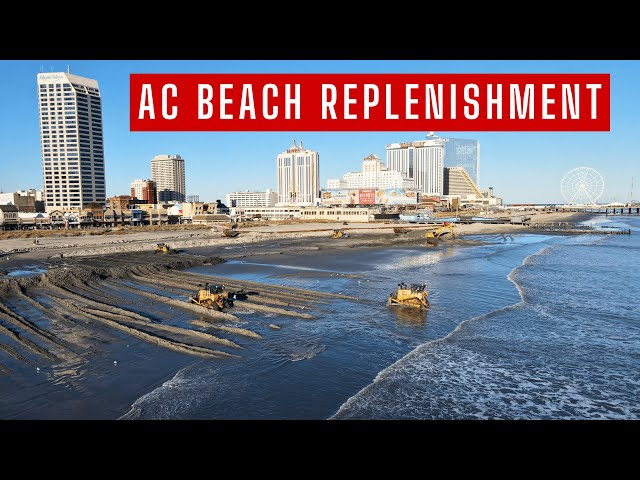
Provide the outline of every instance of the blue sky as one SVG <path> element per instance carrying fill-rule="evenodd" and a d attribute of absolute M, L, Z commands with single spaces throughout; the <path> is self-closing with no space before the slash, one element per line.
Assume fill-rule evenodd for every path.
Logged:
<path fill-rule="evenodd" d="M 65 71 L 69 64 L 72 73 L 98 80 L 103 100 L 103 117 L 107 195 L 128 194 L 133 178 L 150 178 L 150 159 L 157 154 L 180 154 L 185 159 L 187 194 L 199 194 L 202 201 L 213 201 L 234 190 L 276 188 L 276 156 L 290 146 L 293 140 L 303 140 L 304 146 L 320 153 L 321 186 L 325 187 L 327 178 L 337 178 L 348 171 L 359 171 L 362 158 L 373 153 L 385 159 L 385 144 L 423 139 L 427 132 L 129 132 L 129 73 L 607 73 L 611 74 L 611 132 L 435 132 L 442 136 L 479 139 L 481 147 L 480 188 L 494 187 L 494 193 L 508 203 L 561 203 L 560 183 L 564 174 L 575 167 L 588 166 L 597 169 L 605 178 L 605 189 L 601 201 L 626 201 L 630 200 L 632 176 L 634 180 L 634 198 L 640 198 L 640 60 L 613 61 L 461 60 L 452 61 L 292 60 L 151 61 L 87 60 L 0 60 L 0 150 L 1 154 L 0 186 L 3 192 L 42 187 L 41 160 L 36 85 L 36 77 L 42 66 L 47 71 Z"/>

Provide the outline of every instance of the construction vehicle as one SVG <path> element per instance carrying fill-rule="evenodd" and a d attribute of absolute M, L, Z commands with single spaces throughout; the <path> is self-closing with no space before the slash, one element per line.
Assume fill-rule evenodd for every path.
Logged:
<path fill-rule="evenodd" d="M 223 231 L 223 235 L 226 237 L 237 237 L 240 233 L 239 231 L 233 228 L 228 228 L 230 229 L 224 229 Z"/>
<path fill-rule="evenodd" d="M 445 238 L 452 240 L 456 238 L 453 226 L 452 224 L 446 222 L 441 226 L 432 231 L 425 233 L 425 237 L 427 238 L 427 242 L 431 244 L 438 244 L 439 240 L 448 235 L 450 236 Z"/>
<path fill-rule="evenodd" d="M 159 254 L 157 253 L 168 254 L 174 254 L 178 252 L 174 249 L 171 249 L 169 245 L 165 243 L 158 243 L 156 246 L 155 252 L 153 253 Z"/>
<path fill-rule="evenodd" d="M 345 233 L 344 229 L 335 229 L 331 235 L 332 238 L 347 238 L 350 236 L 349 235 Z"/>
<path fill-rule="evenodd" d="M 211 286 L 207 283 L 203 288 L 199 289 L 197 293 L 190 297 L 191 302 L 216 311 L 222 311 L 226 308 L 233 307 L 233 299 L 229 297 L 229 293 L 225 291 L 224 286 L 215 285 Z"/>
<path fill-rule="evenodd" d="M 404 283 L 400 283 L 396 292 L 392 293 L 388 298 L 387 305 L 392 306 L 404 306 L 423 310 L 429 308 L 429 304 L 427 297 L 429 293 L 425 290 L 426 286 L 425 284 L 414 284 L 408 285 Z"/>

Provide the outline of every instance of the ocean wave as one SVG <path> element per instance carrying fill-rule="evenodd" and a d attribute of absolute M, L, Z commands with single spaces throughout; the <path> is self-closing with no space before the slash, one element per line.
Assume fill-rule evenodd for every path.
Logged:
<path fill-rule="evenodd" d="M 523 287 L 515 280 L 514 275 L 518 268 L 528 263 L 532 257 L 539 255 L 547 255 L 555 245 L 550 245 L 544 247 L 540 250 L 525 258 L 520 265 L 512 269 L 506 277 L 516 288 L 520 296 L 520 302 L 497 309 L 491 312 L 464 320 L 457 325 L 457 327 L 444 337 L 429 341 L 422 344 L 394 363 L 377 374 L 372 383 L 362 389 L 346 401 L 329 419 L 339 419 L 346 416 L 350 408 L 357 402 L 365 398 L 380 382 L 389 377 L 409 364 L 423 352 L 428 349 L 436 345 L 446 343 L 453 337 L 460 333 L 469 323 L 491 318 L 505 311 L 522 307 L 525 303 L 525 297 Z"/>
<path fill-rule="evenodd" d="M 189 372 L 198 364 L 203 362 L 197 362 L 196 364 L 192 364 L 177 371 L 173 377 L 151 391 L 140 397 L 131 405 L 130 410 L 117 419 L 120 420 L 133 420 L 145 418 L 145 406 L 149 405 L 153 405 L 154 411 L 154 418 L 159 419 L 167 419 L 174 418 L 176 413 L 188 406 L 197 402 L 197 398 L 189 395 L 179 395 L 179 401 L 172 401 L 166 397 L 174 396 L 174 391 L 183 391 L 193 386 L 194 381 L 194 376 L 189 376 Z"/>

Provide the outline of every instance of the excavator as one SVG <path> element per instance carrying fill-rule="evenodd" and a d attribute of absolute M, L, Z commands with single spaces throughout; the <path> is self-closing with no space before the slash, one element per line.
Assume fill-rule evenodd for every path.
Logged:
<path fill-rule="evenodd" d="M 350 236 L 349 235 L 345 233 L 344 229 L 336 229 L 332 231 L 331 238 L 347 238 Z"/>
<path fill-rule="evenodd" d="M 238 292 L 226 292 L 224 285 L 215 285 L 211 286 L 207 283 L 190 298 L 191 302 L 216 311 L 222 311 L 226 308 L 230 308 L 234 306 L 234 300 L 245 300 L 248 298 L 246 293 L 242 291 Z"/>
<path fill-rule="evenodd" d="M 447 235 L 451 236 L 446 238 L 452 240 L 456 238 L 454 230 L 453 225 L 446 222 L 441 226 L 432 231 L 425 233 L 425 237 L 427 238 L 427 243 L 432 244 L 437 244 L 440 239 Z"/>
<path fill-rule="evenodd" d="M 392 293 L 388 298 L 387 305 L 392 306 L 404 306 L 423 310 L 429 308 L 429 304 L 427 297 L 429 293 L 425 290 L 426 286 L 425 284 L 414 284 L 408 285 L 404 283 L 400 283 L 396 292 Z"/>

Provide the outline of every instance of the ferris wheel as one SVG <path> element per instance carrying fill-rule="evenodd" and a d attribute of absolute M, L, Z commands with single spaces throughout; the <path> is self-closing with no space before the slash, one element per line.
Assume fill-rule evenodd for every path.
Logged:
<path fill-rule="evenodd" d="M 604 180 L 601 174 L 593 168 L 587 167 L 577 167 L 565 174 L 561 182 L 561 191 L 562 195 L 568 204 L 595 204 L 604 192 Z"/>

